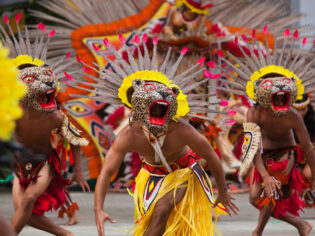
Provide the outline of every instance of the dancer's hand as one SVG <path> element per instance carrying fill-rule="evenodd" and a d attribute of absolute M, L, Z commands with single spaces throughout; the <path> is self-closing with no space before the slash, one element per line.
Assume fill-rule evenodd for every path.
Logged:
<path fill-rule="evenodd" d="M 116 221 L 111 218 L 104 210 L 95 210 L 95 219 L 98 232 L 98 236 L 105 236 L 104 224 L 107 220 L 108 221 L 111 223 L 116 223 Z"/>
<path fill-rule="evenodd" d="M 220 203 L 224 206 L 226 210 L 230 217 L 231 215 L 232 217 L 232 212 L 236 215 L 238 215 L 239 208 L 231 201 L 236 199 L 232 197 L 231 197 L 229 193 L 226 191 L 219 192 L 219 193 L 215 203 L 214 206 L 215 207 Z"/>
<path fill-rule="evenodd" d="M 72 182 L 77 182 L 81 187 L 83 192 L 85 192 L 85 188 L 88 192 L 90 192 L 90 188 L 87 182 L 83 176 L 83 175 L 82 171 L 75 171 L 73 176 L 72 178 Z"/>
<path fill-rule="evenodd" d="M 269 197 L 276 196 L 278 192 L 279 191 L 281 195 L 281 183 L 273 177 L 271 176 L 267 176 L 263 178 L 264 186 L 265 193 L 267 197 Z"/>

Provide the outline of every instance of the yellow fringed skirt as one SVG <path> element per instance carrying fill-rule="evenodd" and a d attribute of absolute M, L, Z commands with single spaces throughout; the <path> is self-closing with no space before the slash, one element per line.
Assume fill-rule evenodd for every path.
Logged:
<path fill-rule="evenodd" d="M 178 169 L 166 175 L 159 176 L 149 173 L 146 169 L 142 168 L 136 179 L 136 185 L 134 193 L 135 213 L 135 219 L 134 236 L 142 236 L 151 222 L 151 218 L 153 214 L 156 203 L 168 193 L 174 189 L 175 193 L 177 188 L 186 188 L 185 195 L 172 211 L 167 221 L 166 228 L 163 236 L 181 236 L 185 235 L 190 236 L 212 236 L 217 231 L 215 225 L 212 221 L 213 198 L 212 192 L 211 181 L 207 175 L 197 163 L 195 163 L 199 170 L 200 179 L 191 166 L 182 169 Z M 214 208 L 215 215 L 220 214 L 225 214 L 225 211 L 222 205 Z M 206 187 L 205 187 L 212 196 L 212 199 L 209 199 L 201 183 L 203 181 L 207 183 Z"/>

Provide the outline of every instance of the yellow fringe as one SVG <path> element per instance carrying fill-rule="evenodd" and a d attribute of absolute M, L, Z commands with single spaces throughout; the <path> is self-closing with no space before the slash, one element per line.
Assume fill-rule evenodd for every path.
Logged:
<path fill-rule="evenodd" d="M 135 211 L 135 220 L 136 224 L 134 228 L 135 230 L 133 234 L 135 236 L 143 235 L 150 223 L 152 215 L 154 211 L 155 205 L 158 201 L 170 191 L 174 190 L 174 197 L 177 188 L 186 188 L 186 193 L 182 199 L 172 211 L 167 221 L 166 228 L 163 236 L 180 236 L 184 235 L 195 236 L 213 236 L 215 231 L 218 235 L 222 235 L 216 228 L 215 226 L 217 214 L 225 214 L 224 210 L 217 207 L 214 208 L 215 216 L 215 223 L 212 222 L 212 214 L 211 210 L 213 206 L 206 195 L 198 179 L 190 168 L 183 169 L 180 169 L 172 172 L 166 176 L 162 184 L 159 192 L 154 201 L 147 212 L 144 211 L 143 198 L 146 184 L 150 174 L 143 169 L 141 170 L 136 179 L 136 187 L 134 195 Z"/>

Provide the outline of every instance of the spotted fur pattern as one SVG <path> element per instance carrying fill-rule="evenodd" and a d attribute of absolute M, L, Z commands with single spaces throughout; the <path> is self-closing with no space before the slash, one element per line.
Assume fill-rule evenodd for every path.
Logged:
<path fill-rule="evenodd" d="M 296 100 L 297 96 L 296 78 L 276 77 L 272 77 L 270 78 L 261 78 L 255 82 L 255 95 L 259 104 L 265 108 L 270 110 L 273 112 L 277 115 L 286 115 L 289 111 L 289 109 L 283 110 L 276 110 L 273 105 L 273 102 L 272 95 L 280 91 L 288 92 L 290 94 L 289 101 L 289 107 L 291 107 Z"/>
<path fill-rule="evenodd" d="M 21 101 L 24 105 L 28 106 L 32 106 L 34 109 L 45 112 L 52 112 L 56 110 L 56 108 L 44 109 L 38 101 L 39 96 L 43 93 L 51 89 L 57 89 L 57 80 L 55 76 L 51 70 L 45 65 L 41 66 L 28 67 L 23 69 L 22 68 L 19 72 L 18 78 L 27 85 L 28 90 L 27 93 Z"/>
<path fill-rule="evenodd" d="M 131 97 L 131 103 L 133 108 L 134 114 L 133 120 L 138 121 L 145 125 L 152 134 L 156 136 L 166 130 L 168 122 L 175 116 L 177 109 L 177 102 L 176 97 L 179 92 L 177 88 L 169 88 L 163 84 L 156 82 L 151 82 L 135 79 L 133 83 L 132 87 L 134 91 Z M 152 104 L 158 100 L 163 100 L 169 102 L 169 107 L 164 125 L 158 125 L 150 123 L 150 108 Z"/>

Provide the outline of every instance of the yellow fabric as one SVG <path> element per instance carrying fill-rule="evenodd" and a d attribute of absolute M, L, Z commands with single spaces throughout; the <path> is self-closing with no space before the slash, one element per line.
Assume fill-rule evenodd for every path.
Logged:
<path fill-rule="evenodd" d="M 215 223 L 212 222 L 212 206 L 201 185 L 197 177 L 190 168 L 184 168 L 172 172 L 166 176 L 162 184 L 159 192 L 154 201 L 151 205 L 147 212 L 144 211 L 143 198 L 146 184 L 150 175 L 150 174 L 142 168 L 136 179 L 136 186 L 134 194 L 135 212 L 135 220 L 136 224 L 134 228 L 135 230 L 133 234 L 135 236 L 142 236 L 150 223 L 152 215 L 154 211 L 155 205 L 161 198 L 171 191 L 180 188 L 186 188 L 186 192 L 184 196 L 174 209 L 172 211 L 167 221 L 166 230 L 162 236 L 181 236 L 185 235 L 194 236 L 213 236 L 215 232 L 220 235 L 220 233 L 216 230 Z M 225 212 L 219 208 L 217 206 L 214 210 L 215 214 L 225 214 Z M 210 179 L 207 177 L 210 184 L 211 185 Z"/>
<path fill-rule="evenodd" d="M 187 7 L 193 12 L 199 14 L 206 15 L 210 13 L 209 9 L 208 8 L 204 9 L 201 9 L 197 8 L 189 3 L 187 0 L 176 0 L 175 5 L 176 8 L 180 7 L 183 4 Z"/>
<path fill-rule="evenodd" d="M 33 59 L 31 56 L 27 55 L 19 55 L 19 56 L 13 59 L 14 64 L 15 62 L 16 67 L 19 67 L 20 65 L 27 64 L 32 64 L 38 66 L 40 66 L 44 64 L 45 63 L 41 60 L 37 58 Z"/>
<path fill-rule="evenodd" d="M 9 51 L 8 49 L 3 47 L 0 44 L 0 115 L 0 139 L 9 140 L 12 132 L 15 128 L 15 121 L 22 116 L 22 110 L 19 105 L 19 100 L 23 97 L 26 92 L 26 86 L 21 82 L 17 80 L 18 72 L 12 60 L 13 59 L 8 59 Z"/>
<path fill-rule="evenodd" d="M 165 85 L 170 88 L 175 87 L 179 89 L 179 93 L 177 97 L 177 111 L 175 116 L 174 117 L 175 119 L 180 117 L 184 117 L 189 111 L 190 109 L 188 104 L 187 97 L 177 85 L 172 82 L 174 81 L 169 80 L 165 75 L 160 72 L 154 71 L 144 70 L 146 71 L 138 71 L 124 78 L 124 79 L 118 91 L 118 97 L 121 99 L 122 103 L 126 104 L 128 107 L 132 108 L 132 106 L 129 102 L 127 96 L 127 92 L 130 87 L 132 87 L 132 82 L 136 79 L 138 79 L 146 81 L 152 81 L 161 83 Z"/>
<path fill-rule="evenodd" d="M 263 67 L 258 71 L 255 72 L 251 75 L 249 83 L 248 81 L 246 87 L 246 92 L 249 97 L 254 100 L 256 100 L 256 98 L 254 92 L 254 81 L 258 80 L 259 79 L 265 75 L 272 73 L 275 73 L 280 74 L 289 78 L 293 76 L 296 80 L 297 91 L 298 97 L 297 95 L 297 100 L 302 99 L 302 95 L 304 94 L 304 86 L 302 83 L 301 79 L 298 78 L 296 74 L 281 66 L 273 65 L 270 65 Z"/>

